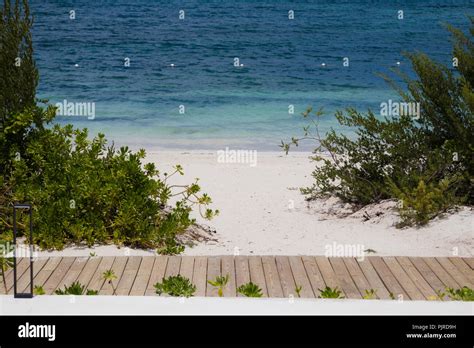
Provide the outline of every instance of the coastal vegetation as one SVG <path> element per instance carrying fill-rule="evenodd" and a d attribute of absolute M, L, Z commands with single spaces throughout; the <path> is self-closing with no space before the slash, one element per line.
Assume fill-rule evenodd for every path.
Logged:
<path fill-rule="evenodd" d="M 318 289 L 320 292 L 319 298 L 339 299 L 343 299 L 345 297 L 342 295 L 342 291 L 337 288 L 339 287 L 332 288 L 328 286 L 327 286 L 323 289 Z"/>
<path fill-rule="evenodd" d="M 223 276 L 218 276 L 212 281 L 213 280 L 208 280 L 208 283 L 218 289 L 218 295 L 219 297 L 223 297 L 223 291 L 229 281 L 229 276 L 228 273 L 225 277 Z"/>
<path fill-rule="evenodd" d="M 166 278 L 163 278 L 161 283 L 157 282 L 154 286 L 158 295 L 166 294 L 170 296 L 179 297 L 189 297 L 193 296 L 196 290 L 196 286 L 187 278 L 180 275 L 170 276 Z"/>
<path fill-rule="evenodd" d="M 115 148 L 113 144 L 109 145 L 104 133 L 90 138 L 87 129 L 76 129 L 71 125 L 61 125 L 54 122 L 57 108 L 35 97 L 40 74 L 35 64 L 31 29 L 34 23 L 26 0 L 18 1 L 7 0 L 0 11 L 0 240 L 11 240 L 13 226 L 12 207 L 15 202 L 30 202 L 33 212 L 34 242 L 43 248 L 61 249 L 71 243 L 81 243 L 91 246 L 95 244 L 112 243 L 134 247 L 156 248 L 161 254 L 173 254 L 182 252 L 185 247 L 175 240 L 177 235 L 182 233 L 196 221 L 190 216 L 195 207 L 205 219 L 210 219 L 219 212 L 209 208 L 212 199 L 202 192 L 197 180 L 187 185 L 172 185 L 172 176 L 184 174 L 181 166 L 177 165 L 171 173 L 162 173 L 153 163 L 144 163 L 145 151 L 132 152 L 128 147 Z M 19 234 L 26 232 L 27 216 L 20 213 L 18 217 Z"/>
<path fill-rule="evenodd" d="M 98 295 L 98 291 L 96 290 L 87 289 L 86 286 L 76 281 L 77 282 L 73 282 L 69 287 L 65 285 L 63 289 L 57 289 L 55 292 L 56 295 Z"/>
<path fill-rule="evenodd" d="M 256 284 L 252 282 L 247 282 L 249 283 L 244 284 L 239 287 L 238 286 L 237 292 L 247 297 L 262 297 L 263 295 L 262 289 Z"/>
<path fill-rule="evenodd" d="M 335 196 L 347 203 L 360 207 L 387 199 L 395 199 L 399 201 L 400 220 L 399 227 L 410 225 L 423 225 L 443 213 L 461 204 L 474 205 L 474 70 L 474 17 L 469 17 L 471 25 L 469 34 L 451 26 L 446 26 L 453 38 L 452 66 L 442 64 L 419 52 L 406 54 L 414 72 L 415 78 L 397 68 L 392 70 L 407 88 L 402 87 L 390 77 L 381 75 L 398 93 L 401 99 L 397 112 L 380 118 L 371 110 L 364 114 L 353 108 L 337 112 L 335 116 L 340 125 L 356 132 L 354 137 L 331 130 L 325 135 L 320 134 L 319 123 L 324 116 L 323 109 L 315 110 L 309 108 L 302 116 L 310 123 L 304 128 L 302 137 L 294 138 L 288 143 L 282 142 L 281 146 L 286 153 L 303 140 L 315 141 L 316 146 L 312 160 L 322 163 L 313 170 L 314 185 L 301 190 L 311 198 Z M 417 108 L 400 108 L 407 105 L 417 105 Z M 418 112 L 410 114 L 410 109 Z"/>

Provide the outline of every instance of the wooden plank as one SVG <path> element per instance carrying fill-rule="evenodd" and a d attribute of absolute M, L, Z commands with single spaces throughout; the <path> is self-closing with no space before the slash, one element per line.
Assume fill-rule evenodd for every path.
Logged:
<path fill-rule="evenodd" d="M 282 288 L 275 259 L 275 257 L 271 256 L 262 256 L 262 264 L 264 272 L 266 285 L 267 285 L 268 295 L 270 297 L 284 297 L 283 289 Z"/>
<path fill-rule="evenodd" d="M 466 262 L 470 268 L 474 270 L 474 258 L 468 258 L 464 257 L 462 258 L 464 262 Z"/>
<path fill-rule="evenodd" d="M 370 285 L 370 288 L 376 290 L 376 296 L 380 299 L 390 299 L 390 295 L 389 292 L 382 281 L 377 272 L 370 262 L 367 257 L 362 260 L 356 260 L 359 266 L 364 274 Z"/>
<path fill-rule="evenodd" d="M 423 258 L 423 261 L 427 264 L 440 280 L 444 283 L 446 287 L 449 287 L 455 289 L 459 288 L 459 284 L 453 279 L 439 263 L 434 257 L 426 257 L 428 258 Z"/>
<path fill-rule="evenodd" d="M 106 281 L 105 280 L 99 292 L 100 295 L 114 295 L 114 289 L 117 289 L 118 284 L 123 274 L 126 265 L 128 260 L 128 257 L 115 257 L 114 261 L 112 265 L 111 269 L 114 273 L 116 277 L 117 278 L 111 281 L 112 282 Z"/>
<path fill-rule="evenodd" d="M 419 257 L 408 257 L 409 260 L 415 267 L 430 286 L 435 292 L 439 291 L 444 292 L 445 286 L 443 283 L 431 269 L 423 260 L 423 258 Z"/>
<path fill-rule="evenodd" d="M 218 257 L 209 257 L 208 259 L 207 272 L 207 281 L 213 281 L 217 278 L 216 277 L 221 275 L 221 259 Z M 218 295 L 218 289 L 210 284 L 208 283 L 207 282 L 206 295 L 206 296 L 217 297 Z"/>
<path fill-rule="evenodd" d="M 323 290 L 326 286 L 322 275 L 317 265 L 316 259 L 314 257 L 306 256 L 302 256 L 302 261 L 309 279 L 315 297 L 318 297 L 320 294 L 320 289 Z"/>
<path fill-rule="evenodd" d="M 470 285 L 474 284 L 474 271 L 464 262 L 462 258 L 458 257 L 450 257 L 449 259 L 457 268 L 469 281 L 472 284 Z"/>
<path fill-rule="evenodd" d="M 75 281 L 76 281 L 83 285 L 87 288 L 100 263 L 102 258 L 98 257 L 92 257 L 87 260 L 86 264 Z"/>
<path fill-rule="evenodd" d="M 264 297 L 268 297 L 268 292 L 266 284 L 265 275 L 262 263 L 262 261 L 261 257 L 257 256 L 249 256 L 248 260 L 249 264 L 250 278 L 252 283 L 256 284 L 261 290 L 262 288 L 262 296 Z"/>
<path fill-rule="evenodd" d="M 249 266 L 248 257 L 246 256 L 236 256 L 234 260 L 235 265 L 236 279 L 236 288 L 240 288 L 239 287 L 250 282 L 250 270 Z M 237 293 L 238 298 L 239 297 L 244 297 L 244 295 Z"/>
<path fill-rule="evenodd" d="M 156 290 L 154 286 L 157 283 L 161 283 L 165 275 L 168 258 L 167 256 L 157 256 L 155 259 L 151 273 L 150 277 L 145 293 L 145 295 L 156 295 Z"/>
<path fill-rule="evenodd" d="M 371 256 L 373 257 L 367 258 L 372 264 L 385 285 L 389 292 L 391 292 L 396 299 L 398 299 L 401 295 L 403 300 L 408 300 L 409 296 L 398 282 L 395 276 L 391 272 L 381 257 L 375 256 Z"/>
<path fill-rule="evenodd" d="M 192 283 L 193 276 L 194 262 L 194 257 L 190 256 L 183 256 L 181 260 L 181 262 L 179 274 L 184 277 L 189 279 Z"/>
<path fill-rule="evenodd" d="M 462 287 L 466 286 L 473 289 L 473 285 L 464 274 L 460 271 L 458 269 L 448 258 L 444 257 L 437 257 L 436 259 L 441 265 L 458 284 Z"/>
<path fill-rule="evenodd" d="M 234 262 L 234 257 L 232 256 L 223 256 L 221 262 L 222 272 L 222 276 L 224 276 L 229 275 L 229 279 L 227 285 L 224 287 L 223 292 L 224 297 L 235 297 L 236 295 L 236 274 Z"/>
<path fill-rule="evenodd" d="M 400 284 L 408 295 L 412 300 L 425 300 L 425 297 L 413 282 L 410 278 L 404 271 L 397 261 L 395 257 L 384 257 L 382 258 L 392 273 L 397 279 Z"/>
<path fill-rule="evenodd" d="M 78 277 L 87 263 L 88 259 L 87 257 L 79 257 L 74 260 L 74 261 L 70 268 L 65 275 L 61 281 L 57 288 L 63 288 L 71 285 Z"/>
<path fill-rule="evenodd" d="M 179 274 L 181 261 L 181 257 L 177 256 L 169 256 L 167 266 L 165 274 L 165 278 L 167 278 L 171 276 L 175 276 Z"/>
<path fill-rule="evenodd" d="M 30 263 L 28 258 L 22 257 L 24 258 L 17 258 L 17 280 L 21 278 L 24 273 L 28 271 L 29 272 Z M 14 290 L 13 291 L 14 280 L 14 276 L 13 267 L 10 273 L 6 275 L 6 281 L 8 292 L 8 294 L 12 294 Z"/>
<path fill-rule="evenodd" d="M 54 271 L 61 261 L 63 259 L 60 257 L 51 257 L 44 266 L 34 279 L 34 284 L 40 286 L 44 286 L 44 285 Z"/>
<path fill-rule="evenodd" d="M 75 260 L 75 257 L 63 257 L 60 263 L 52 273 L 48 280 L 47 280 L 43 286 L 43 288 L 46 294 L 52 294 L 57 288 L 61 286 L 61 282 Z"/>
<path fill-rule="evenodd" d="M 314 298 L 315 296 L 312 290 L 312 287 L 307 275 L 302 259 L 298 256 L 290 256 L 289 261 L 291 269 L 295 282 L 295 286 L 301 287 L 300 294 L 299 296 L 303 298 Z M 296 293 L 294 297 L 299 297 Z"/>
<path fill-rule="evenodd" d="M 295 290 L 296 286 L 291 269 L 288 257 L 286 256 L 276 256 L 275 259 L 280 282 L 284 297 L 297 297 Z"/>
<path fill-rule="evenodd" d="M 143 257 L 137 256 L 130 256 L 124 270 L 116 289 L 116 294 L 120 296 L 124 296 L 129 295 L 133 285 L 139 269 Z"/>
<path fill-rule="evenodd" d="M 436 293 L 427 281 L 426 281 L 422 275 L 411 262 L 408 257 L 396 257 L 396 259 L 405 272 L 415 285 L 420 291 L 426 299 L 431 299 L 437 296 Z"/>
<path fill-rule="evenodd" d="M 206 296 L 207 280 L 207 258 L 202 256 L 198 256 L 194 258 L 194 264 L 193 279 L 192 281 L 196 288 L 195 296 L 199 296 L 201 297 Z"/>
<path fill-rule="evenodd" d="M 100 262 L 89 283 L 86 287 L 87 290 L 92 290 L 99 291 L 102 287 L 105 281 L 103 277 L 103 273 L 111 268 L 114 262 L 115 257 L 100 257 Z"/>
<path fill-rule="evenodd" d="M 149 281 L 155 261 L 155 257 L 151 256 L 144 256 L 141 263 L 134 283 L 130 292 L 130 296 L 141 296 L 145 295 L 146 289 L 147 291 Z"/>
<path fill-rule="evenodd" d="M 25 272 L 19 280 L 18 279 L 17 288 L 18 292 L 22 293 L 25 292 L 30 291 L 30 280 L 31 282 L 30 276 L 31 278 L 30 272 Z M 41 270 L 44 267 L 48 260 L 49 259 L 45 257 L 43 258 L 39 258 L 34 261 L 33 274 L 33 289 L 35 285 L 34 282 L 34 278 Z M 3 285 L 0 285 L 0 287 L 4 288 L 3 287 Z"/>
<path fill-rule="evenodd" d="M 321 256 L 315 256 L 316 262 L 325 282 L 326 286 L 330 287 L 334 289 L 337 288 L 345 295 L 344 289 L 340 286 L 338 282 L 337 277 L 328 259 L 328 258 Z"/>
<path fill-rule="evenodd" d="M 347 298 L 355 298 L 359 299 L 362 298 L 361 294 L 358 289 L 351 277 L 345 265 L 342 257 L 330 257 L 329 260 L 332 266 L 337 278 L 338 282 L 341 286 Z"/>
<path fill-rule="evenodd" d="M 349 257 L 342 259 L 348 271 L 360 293 L 362 297 L 366 294 L 366 290 L 372 289 L 370 284 L 364 275 L 355 258 Z"/>

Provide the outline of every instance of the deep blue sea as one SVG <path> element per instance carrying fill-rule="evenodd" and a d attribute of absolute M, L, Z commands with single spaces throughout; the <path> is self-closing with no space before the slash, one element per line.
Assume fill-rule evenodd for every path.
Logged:
<path fill-rule="evenodd" d="M 91 0 L 75 1 L 31 0 L 31 6 L 35 21 L 33 34 L 40 77 L 39 95 L 54 104 L 62 101 L 95 103 L 95 119 L 79 116 L 58 116 L 57 121 L 89 128 L 92 133 L 103 132 L 112 140 L 121 145 L 191 149 L 213 149 L 227 146 L 265 150 L 278 150 L 279 141 L 300 134 L 304 124 L 299 114 L 309 106 L 323 107 L 326 112 L 321 124 L 322 132 L 332 127 L 341 131 L 333 115 L 335 110 L 351 106 L 364 110 L 370 108 L 377 112 L 381 102 L 398 97 L 376 73 L 389 73 L 390 68 L 411 69 L 401 52 L 419 50 L 446 64 L 451 64 L 452 57 L 449 35 L 442 25 L 447 22 L 467 31 L 469 25 L 468 14 L 474 15 L 474 1 L 467 0 L 423 1 L 257 1 L 223 0 L 215 1 Z M 349 60 L 349 66 L 342 65 L 346 56 Z M 294 114 L 289 113 L 289 104 L 294 106 Z M 404 19 L 398 19 L 402 10 Z"/>

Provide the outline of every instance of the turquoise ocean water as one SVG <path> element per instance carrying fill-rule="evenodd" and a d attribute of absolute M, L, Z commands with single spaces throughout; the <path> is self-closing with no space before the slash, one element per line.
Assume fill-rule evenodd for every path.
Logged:
<path fill-rule="evenodd" d="M 309 106 L 324 107 L 327 116 L 320 125 L 323 131 L 333 127 L 340 130 L 333 116 L 335 110 L 350 106 L 378 111 L 380 103 L 397 97 L 376 73 L 388 73 L 390 68 L 410 69 L 401 52 L 419 50 L 448 65 L 452 58 L 449 36 L 441 23 L 450 23 L 467 31 L 468 23 L 467 14 L 474 15 L 474 1 L 228 1 L 180 1 L 126 0 L 74 1 L 31 0 L 31 7 L 35 18 L 34 39 L 40 76 L 39 96 L 55 103 L 65 101 L 95 103 L 95 119 L 78 116 L 59 116 L 57 121 L 89 128 L 92 133 L 103 132 L 116 143 L 148 148 L 215 149 L 227 146 L 263 150 L 278 150 L 279 141 L 300 134 L 303 123 L 298 115 Z M 349 58 L 349 67 L 342 66 L 344 57 Z M 288 113 L 289 105 L 294 105 L 295 114 Z M 243 66 L 234 67 L 236 57 Z M 294 19 L 289 19 L 289 10 L 294 12 Z M 127 57 L 131 66 L 125 65 Z"/>

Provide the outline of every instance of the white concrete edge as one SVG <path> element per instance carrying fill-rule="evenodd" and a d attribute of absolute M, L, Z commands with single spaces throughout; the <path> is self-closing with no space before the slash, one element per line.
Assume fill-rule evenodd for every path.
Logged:
<path fill-rule="evenodd" d="M 408 301 L 386 300 L 313 299 L 263 298 L 222 298 L 200 297 L 183 298 L 150 296 L 67 296 L 49 295 L 37 296 L 32 299 L 15 299 L 11 296 L 0 295 L 0 315 L 470 315 L 474 314 L 474 302 L 444 301 Z"/>

